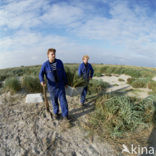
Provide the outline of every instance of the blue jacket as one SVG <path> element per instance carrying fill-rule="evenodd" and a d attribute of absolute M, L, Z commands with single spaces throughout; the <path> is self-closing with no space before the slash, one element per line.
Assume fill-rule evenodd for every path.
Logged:
<path fill-rule="evenodd" d="M 89 63 L 87 64 L 87 68 L 86 68 L 84 63 L 81 63 L 78 70 L 78 75 L 83 77 L 85 80 L 89 80 L 89 76 L 90 77 L 92 78 L 94 73 L 94 71 L 91 64 Z"/>
<path fill-rule="evenodd" d="M 54 76 L 52 66 L 51 68 L 49 60 L 48 60 L 45 62 L 43 64 L 40 71 L 39 76 L 40 82 L 44 82 L 45 80 L 44 81 L 44 76 L 45 74 L 47 81 L 48 79 L 48 90 L 51 87 L 61 86 L 65 86 L 67 83 L 67 79 L 63 64 L 61 60 L 57 59 L 55 59 L 56 63 L 56 70 L 57 74 L 58 82 L 55 81 L 55 77 Z"/>

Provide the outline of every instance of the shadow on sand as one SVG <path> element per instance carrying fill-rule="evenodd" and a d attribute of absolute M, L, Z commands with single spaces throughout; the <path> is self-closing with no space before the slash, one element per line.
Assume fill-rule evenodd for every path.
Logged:
<path fill-rule="evenodd" d="M 79 108 L 75 108 L 70 111 L 71 121 L 71 122 L 75 122 L 76 120 L 82 116 L 83 116 L 90 113 L 94 110 L 95 106 L 95 103 L 98 98 L 104 95 L 123 95 L 132 90 L 127 90 L 123 91 L 122 90 L 126 89 L 125 88 L 125 87 L 122 88 L 118 89 L 114 91 L 110 92 L 106 93 L 108 92 L 103 91 L 98 94 L 90 96 L 91 97 L 86 98 L 86 101 L 85 106 L 80 106 Z M 122 91 L 123 92 L 119 92 L 121 91 Z"/>

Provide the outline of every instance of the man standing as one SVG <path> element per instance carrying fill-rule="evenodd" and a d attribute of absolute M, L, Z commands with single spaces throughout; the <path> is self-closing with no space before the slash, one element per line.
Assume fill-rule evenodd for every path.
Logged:
<path fill-rule="evenodd" d="M 58 100 L 59 98 L 62 114 L 62 116 L 65 121 L 68 121 L 68 104 L 66 99 L 65 88 L 66 84 L 67 86 L 67 80 L 66 75 L 63 64 L 61 60 L 55 58 L 56 54 L 55 56 L 56 50 L 52 48 L 50 50 L 49 48 L 47 52 L 48 60 L 45 62 L 44 62 L 41 68 L 39 75 L 40 82 L 42 86 L 45 86 L 46 84 L 44 79 L 44 75 L 46 76 L 47 82 L 48 91 L 49 91 L 53 108 L 53 111 L 55 119 L 58 119 L 59 115 L 59 107 Z"/>
<path fill-rule="evenodd" d="M 88 83 L 90 79 L 92 79 L 94 72 L 94 71 L 91 64 L 89 62 L 88 64 L 89 56 L 85 55 L 85 57 L 84 55 L 82 59 L 83 61 L 80 65 L 78 71 L 78 75 L 83 77 L 83 79 L 87 81 Z M 81 94 L 81 98 L 80 101 L 82 106 L 84 106 L 86 96 L 88 88 L 88 86 L 85 86 Z"/>

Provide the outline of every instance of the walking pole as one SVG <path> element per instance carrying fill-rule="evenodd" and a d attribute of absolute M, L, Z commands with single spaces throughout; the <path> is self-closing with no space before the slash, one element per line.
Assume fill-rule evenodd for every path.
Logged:
<path fill-rule="evenodd" d="M 47 112 L 50 113 L 52 120 L 53 118 L 53 116 L 51 112 L 50 112 L 48 99 L 47 98 L 46 90 L 46 86 L 43 86 L 43 93 L 46 107 Z"/>
<path fill-rule="evenodd" d="M 52 119 L 53 121 L 53 115 L 50 111 L 49 106 L 49 104 L 46 92 L 46 86 L 43 86 L 43 91 L 44 99 L 46 107 L 48 114 L 49 112 Z"/>
<path fill-rule="evenodd" d="M 50 110 L 49 109 L 49 104 L 47 99 L 46 90 L 46 86 L 43 86 L 43 93 L 46 107 L 46 109 L 49 113 Z"/>

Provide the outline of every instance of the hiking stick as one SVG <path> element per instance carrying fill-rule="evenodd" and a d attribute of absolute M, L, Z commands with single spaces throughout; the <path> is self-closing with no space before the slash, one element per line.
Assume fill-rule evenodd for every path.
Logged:
<path fill-rule="evenodd" d="M 49 104 L 46 93 L 46 86 L 43 86 L 43 93 L 46 107 L 47 111 L 50 112 L 49 108 Z"/>
<path fill-rule="evenodd" d="M 47 112 L 50 113 L 52 120 L 53 118 L 53 114 L 50 112 L 48 99 L 47 98 L 46 90 L 46 86 L 43 86 L 43 91 L 45 103 Z"/>

